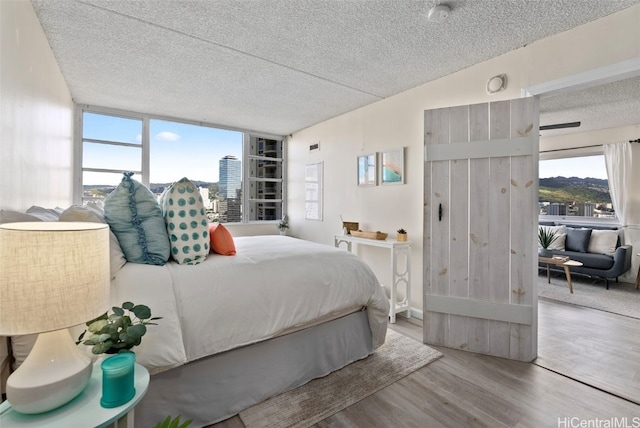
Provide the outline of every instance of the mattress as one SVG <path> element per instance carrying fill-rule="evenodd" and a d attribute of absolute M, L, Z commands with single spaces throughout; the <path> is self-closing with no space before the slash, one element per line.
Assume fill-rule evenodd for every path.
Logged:
<path fill-rule="evenodd" d="M 279 235 L 234 238 L 237 252 L 235 256 L 210 255 L 205 261 L 197 265 L 179 265 L 173 261 L 161 266 L 127 263 L 118 273 L 112 283 L 112 304 L 121 305 L 125 300 L 149 306 L 154 316 L 162 317 L 157 326 L 149 326 L 141 345 L 136 348 L 137 361 L 149 369 L 152 374 L 161 372 L 201 358 L 258 342 L 311 325 L 318 320 L 324 321 L 341 316 L 358 308 L 366 308 L 373 349 L 384 343 L 388 319 L 389 302 L 382 288 L 370 268 L 354 254 L 330 246 Z"/>

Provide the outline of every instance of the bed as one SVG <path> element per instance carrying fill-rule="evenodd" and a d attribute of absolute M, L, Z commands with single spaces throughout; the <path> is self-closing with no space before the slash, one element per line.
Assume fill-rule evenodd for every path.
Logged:
<path fill-rule="evenodd" d="M 369 355 L 384 342 L 388 319 L 389 303 L 383 289 L 368 266 L 355 255 L 333 247 L 284 236 L 235 237 L 237 254 L 233 257 L 211 254 L 198 265 L 185 265 L 169 262 L 162 266 L 128 263 L 119 270 L 112 282 L 112 304 L 119 305 L 125 301 L 144 304 L 151 308 L 154 316 L 162 317 L 158 326 L 150 326 L 140 346 L 135 348 L 137 362 L 148 368 L 152 375 L 148 392 L 136 408 L 135 417 L 136 426 L 153 426 L 170 415 L 194 419 L 192 427 L 206 426 L 225 419 L 258 402 L 322 376 Z"/>

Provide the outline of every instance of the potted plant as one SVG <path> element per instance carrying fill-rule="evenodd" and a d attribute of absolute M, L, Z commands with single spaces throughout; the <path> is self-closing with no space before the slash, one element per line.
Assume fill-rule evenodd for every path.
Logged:
<path fill-rule="evenodd" d="M 286 215 L 284 215 L 278 224 L 278 226 L 277 226 L 279 230 L 281 235 L 286 235 L 287 231 L 288 227 L 289 229 L 288 220 L 288 216 Z"/>
<path fill-rule="evenodd" d="M 542 257 L 549 258 L 553 256 L 553 254 L 549 247 L 557 238 L 556 232 L 539 226 L 538 235 L 538 240 L 541 247 L 538 252 L 539 256 Z"/>
<path fill-rule="evenodd" d="M 401 228 L 397 230 L 397 241 L 402 242 L 408 241 L 407 240 L 407 233 L 405 229 L 403 228 Z"/>
<path fill-rule="evenodd" d="M 143 336 L 147 330 L 146 325 L 158 325 L 152 321 L 161 319 L 161 317 L 152 317 L 150 308 L 144 305 L 136 305 L 131 302 L 124 302 L 121 307 L 112 307 L 112 315 L 106 313 L 95 319 L 87 322 L 87 330 L 81 334 L 76 343 L 83 343 L 84 345 L 93 346 L 91 350 L 93 354 L 114 354 L 122 352 L 131 352 L 131 348 L 140 344 Z M 87 331 L 91 334 L 87 339 L 83 339 Z"/>

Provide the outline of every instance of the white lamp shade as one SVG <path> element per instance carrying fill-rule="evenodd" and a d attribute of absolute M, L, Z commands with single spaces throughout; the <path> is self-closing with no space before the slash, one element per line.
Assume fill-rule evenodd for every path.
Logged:
<path fill-rule="evenodd" d="M 66 328 L 86 322 L 108 311 L 110 286 L 109 263 L 109 232 L 108 225 L 97 223 L 65 222 L 29 222 L 25 223 L 10 223 L 0 225 L 0 335 L 19 335 L 45 332 Z"/>

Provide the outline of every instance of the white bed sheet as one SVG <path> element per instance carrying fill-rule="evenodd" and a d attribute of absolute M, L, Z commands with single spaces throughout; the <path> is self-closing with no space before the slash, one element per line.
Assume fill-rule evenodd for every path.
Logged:
<path fill-rule="evenodd" d="M 316 319 L 358 305 L 366 306 L 374 349 L 384 342 L 388 319 L 389 303 L 383 290 L 370 268 L 358 257 L 341 249 L 284 236 L 235 237 L 237 255 L 228 257 L 211 253 L 205 261 L 195 266 L 181 265 L 171 262 L 162 267 L 127 263 L 112 282 L 112 302 L 119 304 L 126 300 L 148 305 L 155 316 L 162 316 L 158 326 L 151 326 L 136 352 L 138 361 L 155 373 L 210 355 L 273 337 L 283 330 L 303 325 Z"/>

